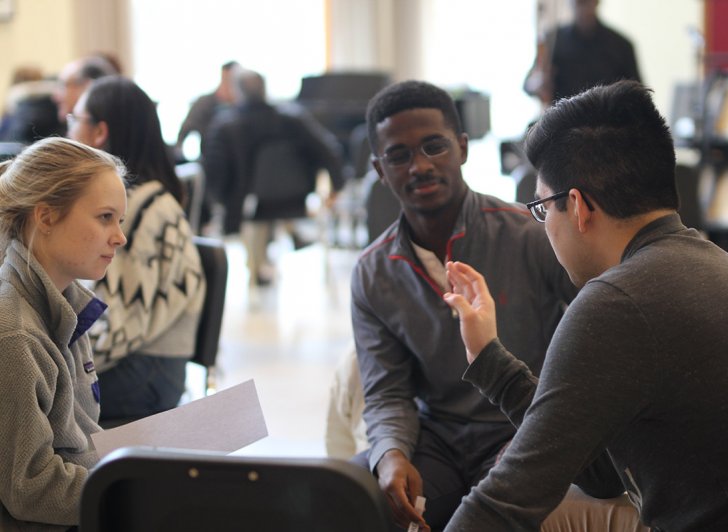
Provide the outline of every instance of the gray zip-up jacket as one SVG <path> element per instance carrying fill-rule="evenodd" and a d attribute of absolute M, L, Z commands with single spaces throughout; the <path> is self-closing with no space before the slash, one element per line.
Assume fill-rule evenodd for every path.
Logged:
<path fill-rule="evenodd" d="M 483 446 L 488 424 L 509 423 L 502 413 L 461 378 L 468 364 L 457 318 L 442 298 L 442 293 L 436 282 L 429 278 L 412 247 L 406 223 L 403 216 L 365 250 L 355 266 L 352 276 L 352 320 L 366 403 L 364 415 L 371 445 L 370 465 L 373 469 L 385 451 L 395 448 L 411 457 L 419 432 L 418 414 L 463 424 L 472 435 L 471 447 Z M 576 295 L 576 289 L 556 259 L 542 225 L 536 222 L 525 207 L 469 190 L 448 246 L 448 259 L 466 262 L 480 271 L 486 278 L 496 302 L 499 335 L 518 347 L 525 361 L 538 372 L 549 342 L 566 305 Z M 453 446 L 457 452 L 469 453 L 463 442 Z"/>
<path fill-rule="evenodd" d="M 98 460 L 89 435 L 102 429 L 97 424 L 99 413 L 99 390 L 89 341 L 85 331 L 106 307 L 78 282 L 74 282 L 61 294 L 41 266 L 19 241 L 11 241 L 0 272 L 0 417 L 0 531 L 63 530 L 78 523 L 80 495 L 89 470 Z"/>

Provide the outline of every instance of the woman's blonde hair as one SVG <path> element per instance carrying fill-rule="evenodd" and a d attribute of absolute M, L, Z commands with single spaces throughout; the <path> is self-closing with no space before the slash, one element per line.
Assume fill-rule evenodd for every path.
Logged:
<path fill-rule="evenodd" d="M 123 179 L 126 173 L 123 163 L 117 158 L 105 152 L 66 138 L 52 137 L 40 140 L 29 146 L 11 160 L 0 162 L 0 255 L 4 255 L 4 251 L 10 239 L 18 239 L 30 249 L 30 242 L 24 241 L 26 227 L 36 205 L 44 203 L 57 211 L 62 219 L 70 210 L 77 199 L 82 196 L 87 186 L 93 178 L 106 171 L 114 171 Z"/>

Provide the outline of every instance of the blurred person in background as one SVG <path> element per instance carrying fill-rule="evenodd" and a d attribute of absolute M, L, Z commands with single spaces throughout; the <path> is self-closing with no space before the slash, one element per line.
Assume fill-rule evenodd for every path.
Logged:
<path fill-rule="evenodd" d="M 63 133 L 64 128 L 58 117 L 57 106 L 53 98 L 53 92 L 55 88 L 55 81 L 45 78 L 41 69 L 31 65 L 17 67 L 14 72 L 0 123 L 0 142 L 15 142 L 28 145 L 38 139 Z"/>
<path fill-rule="evenodd" d="M 572 96 L 596 85 L 607 84 L 624 79 L 641 81 L 633 44 L 625 36 L 604 24 L 599 18 L 597 13 L 599 0 L 570 0 L 574 18 L 570 23 L 551 30 L 541 42 L 535 63 L 528 75 L 523 87 L 528 94 L 538 97 L 546 107 L 559 99 Z"/>
<path fill-rule="evenodd" d="M 93 80 L 109 75 L 119 74 L 115 66 L 101 55 L 89 55 L 74 60 L 64 66 L 58 76 L 57 86 L 53 96 L 57 106 L 58 118 L 61 123 L 65 125 L 68 114 L 72 112 L 76 103 L 81 95 Z"/>
<path fill-rule="evenodd" d="M 200 136 L 200 151 L 202 152 L 204 143 L 208 129 L 216 113 L 221 110 L 234 106 L 239 100 L 239 93 L 236 86 L 236 77 L 241 71 L 240 65 L 235 61 L 230 61 L 222 65 L 220 81 L 215 90 L 211 93 L 200 96 L 193 102 L 179 130 L 176 146 L 180 158 L 183 143 L 191 132 L 197 132 Z"/>
<path fill-rule="evenodd" d="M 223 232 L 229 234 L 241 231 L 248 255 L 248 266 L 251 284 L 268 285 L 273 279 L 272 267 L 267 256 L 267 246 L 273 235 L 275 221 L 280 223 L 292 238 L 296 248 L 306 244 L 304 239 L 298 236 L 293 221 L 307 216 L 306 200 L 309 194 L 315 191 L 318 172 L 325 169 L 330 179 L 332 194 L 324 200 L 329 204 L 344 185 L 343 163 L 339 147 L 335 137 L 302 108 L 275 106 L 267 102 L 265 80 L 259 73 L 244 69 L 237 77 L 241 102 L 233 111 L 217 117 L 210 128 L 203 157 L 207 188 L 213 201 L 224 206 Z"/>

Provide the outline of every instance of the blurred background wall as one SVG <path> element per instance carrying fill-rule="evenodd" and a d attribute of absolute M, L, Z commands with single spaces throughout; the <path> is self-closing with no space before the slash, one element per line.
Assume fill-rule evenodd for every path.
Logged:
<path fill-rule="evenodd" d="M 488 134 L 472 143 L 465 178 L 477 190 L 511 198 L 515 181 L 500 176 L 499 143 L 519 138 L 541 111 L 539 102 L 522 91 L 523 81 L 535 58 L 539 30 L 569 18 L 571 0 L 282 0 L 19 0 L 0 0 L 0 109 L 3 105 L 14 69 L 22 65 L 35 65 L 48 76 L 55 76 L 67 62 L 87 53 L 102 51 L 116 55 L 125 71 L 156 101 L 165 139 L 172 144 L 192 100 L 215 89 L 222 64 L 233 59 L 264 74 L 272 101 L 294 100 L 300 93 L 302 78 L 329 72 L 382 72 L 395 81 L 410 78 L 424 79 L 447 88 L 454 94 L 472 93 L 488 95 Z M 653 89 L 656 103 L 669 120 L 676 85 L 696 82 L 702 74 L 700 65 L 707 4 L 726 0 L 600 0 L 600 17 L 634 41 L 643 81 Z"/>
<path fill-rule="evenodd" d="M 204 46 L 212 40 L 230 41 L 254 28 L 279 27 L 299 23 L 298 32 L 288 30 L 289 40 L 278 40 L 277 47 L 287 50 L 292 62 L 296 61 L 297 51 L 308 39 L 324 38 L 325 52 L 321 66 L 342 69 L 380 69 L 392 72 L 394 78 L 454 76 L 442 73 L 446 67 L 459 68 L 460 83 L 479 86 L 483 77 L 506 75 L 500 66 L 492 70 L 489 55 L 497 55 L 501 65 L 511 52 L 527 46 L 535 54 L 536 0 L 514 0 L 507 2 L 492 0 L 307 0 L 295 3 L 309 11 L 322 13 L 325 35 L 310 34 L 290 2 L 279 0 L 260 2 L 250 0 L 191 2 L 166 0 L 5 0 L 13 9 L 12 19 L 0 23 L 0 97 L 4 97 L 14 66 L 33 62 L 50 74 L 56 72 L 68 61 L 86 52 L 104 50 L 115 52 L 134 76 L 140 54 L 149 56 L 150 49 L 134 49 L 134 42 L 149 42 L 133 24 L 134 19 L 147 21 L 147 28 L 160 48 L 167 48 L 166 56 L 190 46 L 205 58 Z M 704 0 L 601 0 L 600 12 L 605 20 L 621 30 L 635 42 L 645 81 L 655 88 L 658 105 L 663 109 L 668 108 L 672 86 L 675 82 L 693 78 L 696 73 L 694 40 L 690 31 L 703 32 Z M 515 66 L 525 75 L 523 60 L 515 53 Z M 169 38 L 181 34 L 186 42 L 170 43 Z M 212 86 L 217 72 L 213 69 L 206 80 Z M 201 27 L 206 20 L 216 21 L 213 26 Z M 207 54 L 210 63 L 221 60 Z M 489 36 L 497 37 L 496 48 Z M 187 60 L 192 65 L 196 59 L 190 56 Z"/>

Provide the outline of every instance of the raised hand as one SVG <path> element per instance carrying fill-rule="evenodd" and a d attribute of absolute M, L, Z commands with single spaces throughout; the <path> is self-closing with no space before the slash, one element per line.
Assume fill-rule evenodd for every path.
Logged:
<path fill-rule="evenodd" d="M 460 330 L 467 351 L 466 356 L 470 364 L 486 346 L 497 337 L 495 304 L 482 275 L 467 264 L 459 262 L 448 262 L 446 266 L 448 279 L 453 289 L 442 296 L 449 306 L 457 311 L 460 319 Z"/>

